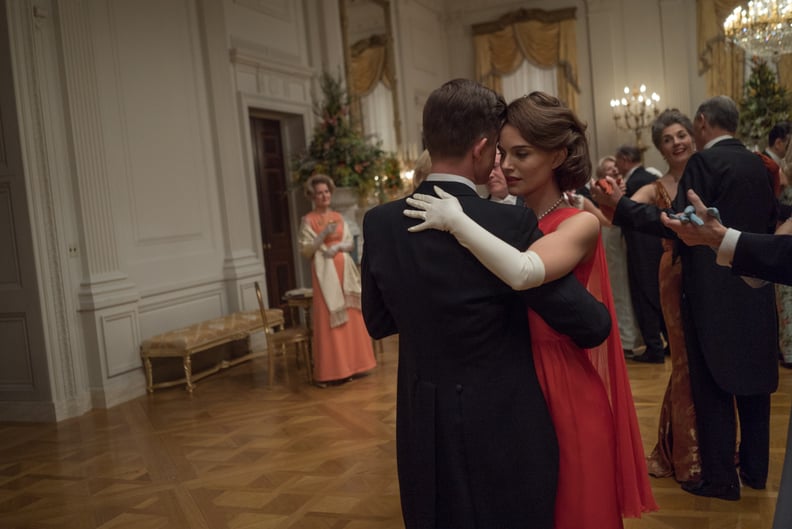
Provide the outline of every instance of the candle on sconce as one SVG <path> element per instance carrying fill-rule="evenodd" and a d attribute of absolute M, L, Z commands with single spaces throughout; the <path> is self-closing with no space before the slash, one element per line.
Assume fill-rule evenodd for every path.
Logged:
<path fill-rule="evenodd" d="M 636 138 L 636 144 L 643 152 L 647 147 L 643 145 L 641 137 L 643 129 L 648 128 L 653 120 L 659 113 L 658 103 L 661 97 L 655 92 L 648 93 L 647 86 L 642 83 L 636 88 L 624 87 L 624 97 L 610 100 L 610 104 L 616 128 L 633 132 Z"/>

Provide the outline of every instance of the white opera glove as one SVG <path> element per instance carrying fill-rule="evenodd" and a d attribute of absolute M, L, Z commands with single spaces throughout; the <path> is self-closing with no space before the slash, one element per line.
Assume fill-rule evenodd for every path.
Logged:
<path fill-rule="evenodd" d="M 451 231 L 451 227 L 463 220 L 466 216 L 457 198 L 445 192 L 435 185 L 434 190 L 440 198 L 422 194 L 416 194 L 406 199 L 407 204 L 418 210 L 405 210 L 403 215 L 424 221 L 420 224 L 407 229 L 412 232 L 419 232 L 428 229 L 435 229 L 443 231 Z"/>
<path fill-rule="evenodd" d="M 322 250 L 323 254 L 326 258 L 333 258 L 341 249 L 341 245 L 339 244 L 334 244 Z"/>
<path fill-rule="evenodd" d="M 315 237 L 312 243 L 315 251 L 321 246 L 324 241 L 329 235 L 335 231 L 336 227 L 336 223 L 331 222 Z"/>
<path fill-rule="evenodd" d="M 541 285 L 545 278 L 545 267 L 539 255 L 530 250 L 522 252 L 503 241 L 483 228 L 465 214 L 456 198 L 435 185 L 434 190 L 440 198 L 419 194 L 407 199 L 407 203 L 419 210 L 404 210 L 404 216 L 424 220 L 424 222 L 407 229 L 412 232 L 416 232 L 431 228 L 450 232 L 462 246 L 470 250 L 485 267 L 515 290 L 524 290 Z"/>
<path fill-rule="evenodd" d="M 351 251 L 353 244 L 351 243 L 346 243 L 340 242 L 335 244 L 334 244 L 323 250 L 324 256 L 330 258 L 334 257 L 337 253 L 342 252 L 347 252 Z"/>

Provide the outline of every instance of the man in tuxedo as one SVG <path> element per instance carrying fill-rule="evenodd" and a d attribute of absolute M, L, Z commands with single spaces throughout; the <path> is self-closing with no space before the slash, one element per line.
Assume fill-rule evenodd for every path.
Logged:
<path fill-rule="evenodd" d="M 740 483 L 756 489 L 764 489 L 768 473 L 770 398 L 778 383 L 775 302 L 773 287 L 750 288 L 742 279 L 717 264 L 715 253 L 707 247 L 677 244 L 682 266 L 682 310 L 693 400 L 696 409 L 703 481 L 682 484 L 683 489 L 693 494 L 730 500 L 740 499 Z M 698 150 L 689 160 L 680 181 L 673 209 L 682 212 L 688 204 L 688 190 L 693 190 L 708 204 L 719 209 L 725 224 L 742 231 L 767 234 L 773 231 L 776 219 L 775 200 L 763 161 L 732 136 L 738 125 L 738 111 L 733 101 L 724 95 L 705 100 L 699 107 L 694 120 L 694 136 Z M 660 210 L 654 206 L 635 203 L 615 192 L 611 195 L 595 193 L 600 201 L 616 206 L 614 223 L 673 238 L 675 233 L 663 225 Z M 735 465 L 736 433 L 735 401 L 740 426 L 739 477 Z"/>
<path fill-rule="evenodd" d="M 768 147 L 759 155 L 767 158 L 763 160 L 768 168 L 772 179 L 773 190 L 776 197 L 780 197 L 781 187 L 787 183 L 781 181 L 783 176 L 781 168 L 785 166 L 784 159 L 789 141 L 790 132 L 792 131 L 792 124 L 786 121 L 782 121 L 775 124 L 768 133 Z M 779 209 L 785 213 L 785 216 L 789 216 L 790 209 L 788 205 L 783 205 L 779 203 Z"/>
<path fill-rule="evenodd" d="M 534 368 L 526 312 L 526 303 L 552 326 L 586 348 L 605 340 L 611 324 L 608 313 L 572 275 L 528 291 L 514 291 L 491 273 L 449 233 L 435 230 L 407 233 L 418 222 L 403 215 L 405 199 L 375 207 L 364 218 L 363 284 L 362 307 L 368 330 L 375 339 L 399 333 L 399 357 L 397 391 L 397 460 L 403 515 L 406 529 L 552 528 L 558 465 L 558 448 L 554 430 Z M 457 197 L 468 215 L 485 228 L 523 251 L 540 235 L 534 213 L 526 208 L 505 207 L 477 196 L 475 185 L 485 183 L 493 166 L 496 139 L 507 107 L 502 97 L 473 81 L 460 79 L 447 82 L 429 95 L 423 111 L 424 141 L 432 160 L 432 172 L 415 192 L 434 195 L 434 185 Z"/>
<path fill-rule="evenodd" d="M 693 190 L 688 190 L 688 198 L 704 224 L 700 227 L 693 223 L 683 223 L 679 220 L 670 218 L 665 214 L 661 215 L 664 225 L 674 231 L 688 246 L 705 245 L 717 251 L 717 264 L 730 267 L 735 274 L 792 286 L 792 235 L 792 218 L 786 219 L 776 232 L 777 235 L 744 233 L 725 227 L 713 216 L 707 214 L 707 207 Z M 787 529 L 792 526 L 792 455 L 792 416 L 790 416 L 785 457 L 774 517 L 773 529 Z"/>
<path fill-rule="evenodd" d="M 781 121 L 774 125 L 769 132 L 768 137 L 768 146 L 762 153 L 771 158 L 779 167 L 783 167 L 783 161 L 789 141 L 789 136 L 792 129 L 792 124 L 786 121 Z"/>
<path fill-rule="evenodd" d="M 659 296 L 659 284 L 658 269 L 663 250 L 660 238 L 623 227 L 623 232 L 627 250 L 627 260 L 628 280 L 635 318 L 646 346 L 644 354 L 632 356 L 632 361 L 654 363 L 664 363 L 665 349 L 662 336 L 665 328 Z M 616 165 L 626 185 L 626 194 L 629 198 L 640 188 L 655 181 L 657 177 L 645 169 L 641 162 L 641 152 L 636 146 L 623 145 L 616 151 Z"/>

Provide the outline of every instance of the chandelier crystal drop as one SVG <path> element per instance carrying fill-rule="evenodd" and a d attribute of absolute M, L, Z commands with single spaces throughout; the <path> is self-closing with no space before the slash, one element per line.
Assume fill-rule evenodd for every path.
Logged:
<path fill-rule="evenodd" d="M 792 53 L 792 0 L 751 0 L 745 5 L 738 6 L 725 20 L 723 26 L 725 35 L 730 41 L 744 49 L 746 53 L 764 57 L 771 57 L 783 54 Z"/>

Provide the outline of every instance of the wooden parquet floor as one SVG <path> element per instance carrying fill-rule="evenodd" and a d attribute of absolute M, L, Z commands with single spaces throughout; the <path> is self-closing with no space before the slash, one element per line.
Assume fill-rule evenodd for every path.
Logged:
<path fill-rule="evenodd" d="M 162 390 L 108 410 L 99 410 L 56 424 L 0 423 L 0 529 L 397 529 L 402 527 L 395 464 L 395 406 L 396 340 L 388 338 L 377 370 L 348 384 L 321 389 L 309 385 L 293 364 L 279 366 L 278 387 L 267 389 L 266 359 L 258 359 L 202 380 L 191 397 L 181 387 Z M 767 491 L 744 490 L 741 502 L 726 502 L 695 497 L 683 492 L 671 478 L 651 481 L 662 511 L 625 523 L 626 529 L 770 529 L 780 476 L 792 386 L 792 371 L 782 370 L 781 388 L 773 399 L 772 432 L 772 467 Z M 668 376 L 668 361 L 665 366 L 630 364 L 630 373 L 646 452 L 654 445 L 659 407 Z"/>

